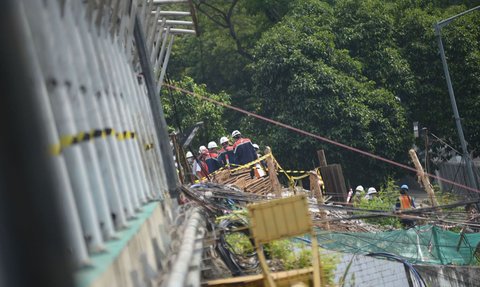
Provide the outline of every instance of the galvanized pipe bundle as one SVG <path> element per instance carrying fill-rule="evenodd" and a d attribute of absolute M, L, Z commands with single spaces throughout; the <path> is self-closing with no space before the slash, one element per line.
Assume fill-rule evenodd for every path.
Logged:
<path fill-rule="evenodd" d="M 128 220 L 134 218 L 144 205 L 154 200 L 162 200 L 175 194 L 178 182 L 159 94 L 168 63 L 175 33 L 169 33 L 174 25 L 191 26 L 193 22 L 167 19 L 174 11 L 162 11 L 160 4 L 154 1 L 100 0 L 81 1 L 65 0 L 23 1 L 19 2 L 27 45 L 33 47 L 30 57 L 35 76 L 31 79 L 39 88 L 35 95 L 49 146 L 49 157 L 53 164 L 62 207 L 62 216 L 68 232 L 68 244 L 77 266 L 88 265 L 90 254 L 105 251 L 105 242 L 116 238 L 117 231 L 128 227 Z M 191 15 L 187 12 L 177 11 L 181 17 Z"/>

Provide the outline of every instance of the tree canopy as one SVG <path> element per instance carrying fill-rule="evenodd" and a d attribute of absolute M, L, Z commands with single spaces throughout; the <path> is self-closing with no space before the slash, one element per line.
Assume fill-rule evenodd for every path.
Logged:
<path fill-rule="evenodd" d="M 217 94 L 225 92 L 231 96 L 232 104 L 308 131 L 398 161 L 407 162 L 407 149 L 413 145 L 412 121 L 416 121 L 454 146 L 459 146 L 433 25 L 437 22 L 473 7 L 476 1 L 378 0 L 348 0 L 326 1 L 302 0 L 257 1 L 253 0 L 207 1 L 196 0 L 202 36 L 183 38 L 176 42 L 170 69 L 171 76 L 179 79 L 187 75 Z M 394 171 L 390 167 L 362 156 L 304 137 L 233 112 L 222 113 L 220 117 L 213 115 L 211 121 L 217 121 L 228 131 L 239 128 L 258 142 L 272 146 L 274 152 L 285 166 L 293 168 L 310 168 L 318 164 L 312 160 L 316 149 L 324 148 L 332 162 L 340 162 L 352 182 L 376 183 Z M 480 10 L 457 19 L 441 30 L 458 105 L 470 150 L 480 153 L 480 76 Z"/>

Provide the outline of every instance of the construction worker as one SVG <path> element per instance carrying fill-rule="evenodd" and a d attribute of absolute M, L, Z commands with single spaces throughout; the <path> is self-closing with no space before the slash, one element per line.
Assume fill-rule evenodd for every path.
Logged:
<path fill-rule="evenodd" d="M 218 153 L 218 159 L 221 165 L 224 166 L 228 166 L 231 164 L 235 164 L 234 159 L 233 146 L 229 145 L 229 141 L 227 137 L 223 136 L 225 137 L 220 138 L 220 143 L 222 147 Z"/>
<path fill-rule="evenodd" d="M 352 196 L 353 198 L 353 203 L 354 205 L 358 205 L 360 202 L 362 197 L 364 197 L 365 193 L 364 187 L 361 185 L 360 185 L 356 187 L 355 191 L 354 191 Z"/>
<path fill-rule="evenodd" d="M 190 175 L 190 180 L 193 184 L 194 180 L 194 171 L 195 165 L 194 167 L 195 161 L 195 160 L 194 156 L 192 152 L 188 151 L 185 156 L 186 157 L 187 165 L 188 165 L 190 170 L 188 171 L 187 171 Z"/>
<path fill-rule="evenodd" d="M 372 200 L 378 193 L 376 189 L 374 187 L 370 187 L 369 189 L 368 187 L 367 193 L 364 198 L 368 200 Z"/>
<path fill-rule="evenodd" d="M 257 157 L 261 157 L 261 154 L 259 152 L 259 145 L 255 143 L 254 145 L 253 143 L 254 150 L 255 148 L 255 152 L 257 155 Z"/>
<path fill-rule="evenodd" d="M 397 200 L 395 208 L 397 210 L 405 210 L 417 208 L 415 206 L 414 199 L 408 195 L 408 193 L 409 187 L 405 184 L 401 186 L 400 191 L 400 195 Z M 400 222 L 406 227 L 411 227 L 415 225 L 415 221 L 410 219 L 401 219 Z"/>
<path fill-rule="evenodd" d="M 347 199 L 346 202 L 349 203 L 350 203 L 354 194 L 352 187 L 351 189 L 350 187 L 347 195 Z"/>
<path fill-rule="evenodd" d="M 232 138 L 234 138 L 235 142 L 233 146 L 234 153 L 235 163 L 239 165 L 244 165 L 257 159 L 257 155 L 250 139 L 244 138 L 238 130 L 234 130 L 232 133 Z"/>
<path fill-rule="evenodd" d="M 210 174 L 221 168 L 221 164 L 219 162 L 217 158 L 218 158 L 217 150 L 218 146 L 215 141 L 212 141 L 208 143 L 208 153 L 205 159 L 205 161 L 208 167 L 209 174 Z"/>
<path fill-rule="evenodd" d="M 193 152 L 188 151 L 186 154 L 186 159 L 188 164 L 192 165 L 194 162 L 194 157 L 192 153 Z"/>
<path fill-rule="evenodd" d="M 204 146 L 200 146 L 199 150 L 199 154 L 198 159 L 194 161 L 192 169 L 192 173 L 194 173 L 197 177 L 202 178 L 206 177 L 208 173 L 208 165 L 207 165 L 205 160 L 208 154 L 208 149 Z"/>

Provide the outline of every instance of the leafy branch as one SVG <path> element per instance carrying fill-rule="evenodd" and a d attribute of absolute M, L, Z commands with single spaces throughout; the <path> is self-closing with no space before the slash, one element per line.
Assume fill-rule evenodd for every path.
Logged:
<path fill-rule="evenodd" d="M 199 12 L 203 14 L 214 23 L 219 26 L 229 30 L 229 35 L 235 42 L 238 53 L 249 60 L 253 60 L 253 56 L 244 48 L 240 40 L 236 31 L 235 26 L 233 22 L 234 10 L 240 0 L 233 0 L 230 4 L 226 12 L 219 8 L 209 3 L 205 0 L 201 0 L 195 3 L 196 8 Z"/>

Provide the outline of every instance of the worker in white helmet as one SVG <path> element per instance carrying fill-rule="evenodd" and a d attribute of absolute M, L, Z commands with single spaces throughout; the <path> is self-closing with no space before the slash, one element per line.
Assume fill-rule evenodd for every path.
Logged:
<path fill-rule="evenodd" d="M 361 199 L 361 198 L 365 196 L 365 191 L 362 185 L 360 185 L 356 187 L 354 192 L 353 195 L 353 203 L 354 205 L 358 205 L 360 203 Z"/>
<path fill-rule="evenodd" d="M 220 138 L 220 143 L 222 147 L 219 152 L 218 155 L 218 159 L 221 165 L 224 166 L 230 166 L 231 164 L 235 164 L 234 159 L 233 147 L 229 144 L 229 139 L 225 136 Z"/>
<path fill-rule="evenodd" d="M 185 155 L 185 156 L 187 163 L 187 174 L 190 174 L 190 181 L 193 183 L 195 179 L 194 177 L 195 163 L 195 159 L 193 153 L 190 151 L 188 151 Z"/>
<path fill-rule="evenodd" d="M 232 133 L 232 136 L 235 140 L 233 147 L 235 159 L 236 164 L 240 165 L 244 165 L 257 159 L 257 155 L 250 139 L 244 138 L 238 130 L 234 130 Z"/>
<path fill-rule="evenodd" d="M 253 146 L 255 151 L 257 155 L 257 157 L 261 157 L 261 153 L 260 155 L 259 150 L 260 149 L 258 144 L 254 143 Z"/>
<path fill-rule="evenodd" d="M 218 158 L 217 150 L 218 146 L 215 141 L 212 141 L 208 143 L 208 153 L 205 159 L 205 163 L 206 162 L 208 167 L 209 173 L 210 174 L 221 168 L 221 164 L 219 163 Z"/>
<path fill-rule="evenodd" d="M 197 177 L 202 178 L 208 175 L 208 165 L 207 165 L 205 160 L 208 155 L 208 148 L 203 145 L 199 147 L 199 154 L 197 160 L 194 161 L 192 171 Z"/>
<path fill-rule="evenodd" d="M 186 156 L 187 163 L 191 164 L 189 165 L 193 164 L 194 160 L 194 157 L 192 152 L 189 151 L 187 152 L 185 158 Z"/>
<path fill-rule="evenodd" d="M 378 193 L 376 189 L 374 187 L 370 187 L 369 189 L 368 187 L 367 193 L 364 198 L 368 200 L 372 200 Z"/>
<path fill-rule="evenodd" d="M 262 161 L 256 164 L 255 165 L 255 174 L 257 178 L 263 177 L 267 175 L 266 171 L 267 167 L 266 161 L 264 160 L 262 160 Z M 260 154 L 260 148 L 258 144 L 254 143 L 253 146 L 258 159 L 259 158 L 263 155 Z"/>

